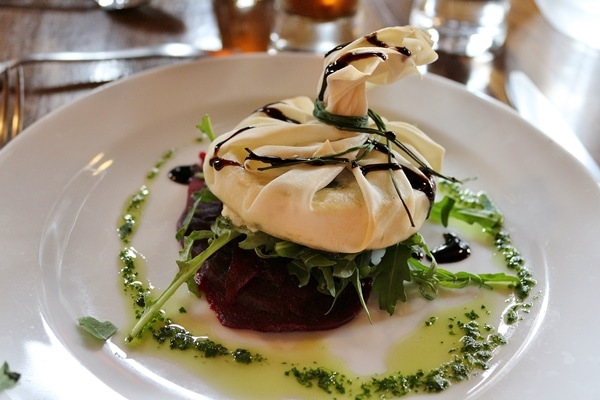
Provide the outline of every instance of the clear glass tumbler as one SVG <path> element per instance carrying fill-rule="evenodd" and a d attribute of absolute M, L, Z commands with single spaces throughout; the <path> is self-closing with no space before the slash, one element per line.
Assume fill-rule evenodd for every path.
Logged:
<path fill-rule="evenodd" d="M 357 17 L 359 6 L 359 0 L 277 0 L 275 5 L 276 11 L 274 26 L 271 36 L 271 49 L 277 51 L 304 51 L 320 53 L 325 53 L 337 45 L 354 40 L 358 33 L 358 26 Z"/>
<path fill-rule="evenodd" d="M 502 46 L 506 38 L 507 25 L 506 18 L 510 8 L 510 0 L 414 0 L 410 16 L 410 24 L 424 29 L 429 32 L 436 43 L 435 48 L 442 52 L 473 57 L 491 53 Z"/>
<path fill-rule="evenodd" d="M 595 49 L 600 49 L 600 0 L 536 0 L 539 10 L 555 29 L 568 36 L 582 42 Z"/>

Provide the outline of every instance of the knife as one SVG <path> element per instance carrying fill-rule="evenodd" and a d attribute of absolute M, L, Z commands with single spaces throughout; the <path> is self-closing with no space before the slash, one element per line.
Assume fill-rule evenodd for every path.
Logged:
<path fill-rule="evenodd" d="M 600 168 L 588 151 L 553 104 L 547 99 L 526 74 L 520 71 L 513 71 L 509 73 L 506 86 L 507 95 L 510 102 L 524 119 L 533 125 L 574 156 L 577 160 L 583 164 L 598 182 L 600 182 Z"/>

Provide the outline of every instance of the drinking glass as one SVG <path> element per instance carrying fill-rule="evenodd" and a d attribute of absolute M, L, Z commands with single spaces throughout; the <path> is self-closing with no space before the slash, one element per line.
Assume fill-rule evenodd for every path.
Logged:
<path fill-rule="evenodd" d="M 510 8 L 510 0 L 414 0 L 410 16 L 410 24 L 424 29 L 429 32 L 436 43 L 434 48 L 442 52 L 473 57 L 492 53 L 503 45 L 506 38 L 507 25 L 506 18 Z"/>
<path fill-rule="evenodd" d="M 307 51 L 321 53 L 325 53 L 339 44 L 350 42 L 357 37 L 358 24 L 357 17 L 359 6 L 359 0 L 275 0 L 276 12 L 274 26 L 271 36 L 271 49 L 277 51 Z"/>
<path fill-rule="evenodd" d="M 600 0 L 536 0 L 536 3 L 541 13 L 550 23 L 553 27 L 562 33 L 570 37 L 580 41 L 595 49 L 600 49 Z"/>
<path fill-rule="evenodd" d="M 213 8 L 217 20 L 223 48 L 244 52 L 257 52 L 266 51 L 270 43 L 270 34 L 273 17 L 272 2 L 264 0 L 212 0 Z"/>

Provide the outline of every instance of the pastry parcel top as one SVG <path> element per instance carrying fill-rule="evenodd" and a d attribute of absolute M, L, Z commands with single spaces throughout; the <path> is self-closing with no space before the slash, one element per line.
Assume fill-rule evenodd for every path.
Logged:
<path fill-rule="evenodd" d="M 224 203 L 223 212 L 235 225 L 261 231 L 276 237 L 317 249 L 335 252 L 354 253 L 369 249 L 384 248 L 404 240 L 416 232 L 427 218 L 435 193 L 434 175 L 441 170 L 445 150 L 416 127 L 404 122 L 389 121 L 368 108 L 368 90 L 371 85 L 389 84 L 418 71 L 417 66 L 435 61 L 437 57 L 428 34 L 411 27 L 394 27 L 381 30 L 334 49 L 325 56 L 323 72 L 316 82 L 317 91 L 314 99 L 303 96 L 285 99 L 261 107 L 230 131 L 220 136 L 209 145 L 203 168 L 209 189 Z"/>

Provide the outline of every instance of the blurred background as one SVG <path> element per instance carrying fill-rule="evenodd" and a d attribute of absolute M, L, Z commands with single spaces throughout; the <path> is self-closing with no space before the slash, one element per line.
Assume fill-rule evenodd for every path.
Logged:
<path fill-rule="evenodd" d="M 92 0 L 0 0 L 0 61 L 33 52 L 110 50 L 170 42 L 184 42 L 209 50 L 232 50 L 236 52 L 263 52 L 268 50 L 275 13 L 273 0 L 152 0 L 137 8 L 111 12 L 103 10 Z M 521 71 L 529 77 L 581 140 L 596 160 L 600 161 L 600 91 L 600 49 L 557 28 L 534 0 L 513 0 L 507 19 L 507 36 L 504 46 L 485 56 L 471 57 L 441 53 L 439 61 L 428 68 L 429 72 L 441 75 L 461 83 L 470 91 L 489 95 L 502 102 L 510 104 L 506 89 L 507 79 L 511 71 Z M 23 70 L 25 97 L 23 124 L 27 126 L 58 107 L 75 99 L 101 84 L 153 67 L 178 62 L 170 59 L 149 59 L 132 61 L 108 61 L 65 65 L 48 63 L 25 66 Z M 362 0 L 358 14 L 358 30 L 361 35 L 386 26 L 408 24 L 413 0 Z M 539 0 L 546 3 L 558 0 Z"/>

